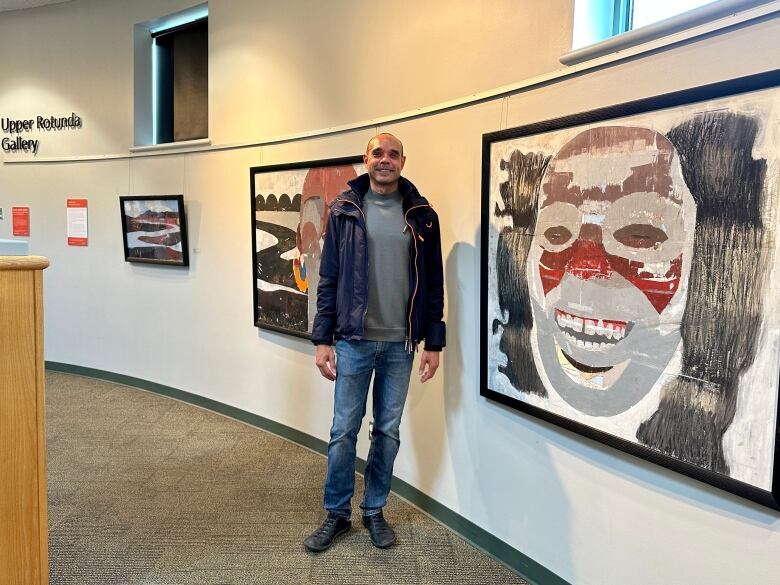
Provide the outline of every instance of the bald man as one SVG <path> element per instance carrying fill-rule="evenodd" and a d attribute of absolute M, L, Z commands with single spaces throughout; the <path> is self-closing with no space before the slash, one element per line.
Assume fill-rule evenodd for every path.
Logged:
<path fill-rule="evenodd" d="M 303 543 L 311 553 L 329 549 L 335 538 L 351 530 L 351 499 L 354 493 L 356 441 L 365 412 L 370 381 L 373 375 L 373 417 L 362 504 L 362 521 L 375 547 L 387 548 L 396 541 L 395 533 L 382 516 L 389 491 L 394 462 L 399 446 L 399 428 L 413 365 L 413 357 L 419 343 L 425 342 L 418 370 L 422 383 L 434 377 L 445 342 L 443 315 L 443 276 L 438 216 L 410 181 L 401 176 L 406 159 L 400 139 L 385 132 L 370 139 L 364 157 L 367 173 L 349 182 L 349 188 L 333 202 L 324 238 L 316 313 L 312 331 L 316 364 L 324 378 L 335 382 L 334 413 L 328 449 L 328 467 L 324 490 L 325 521 Z"/>

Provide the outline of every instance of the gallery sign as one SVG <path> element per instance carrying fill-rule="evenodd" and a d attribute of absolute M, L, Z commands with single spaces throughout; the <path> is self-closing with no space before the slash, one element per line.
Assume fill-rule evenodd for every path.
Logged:
<path fill-rule="evenodd" d="M 26 137 L 26 133 L 46 131 L 56 131 L 82 128 L 82 119 L 75 112 L 67 117 L 60 117 L 39 115 L 34 118 L 16 119 L 6 117 L 0 118 L 0 127 L 3 133 L 10 136 L 4 136 L 0 142 L 0 145 L 5 153 L 14 153 L 23 152 L 37 154 L 40 146 L 40 140 Z"/>

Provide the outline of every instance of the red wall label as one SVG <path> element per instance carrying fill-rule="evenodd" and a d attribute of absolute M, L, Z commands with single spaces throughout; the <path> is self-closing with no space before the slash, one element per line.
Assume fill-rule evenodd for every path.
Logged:
<path fill-rule="evenodd" d="M 29 207 L 12 207 L 12 224 L 13 236 L 30 236 L 30 211 Z"/>

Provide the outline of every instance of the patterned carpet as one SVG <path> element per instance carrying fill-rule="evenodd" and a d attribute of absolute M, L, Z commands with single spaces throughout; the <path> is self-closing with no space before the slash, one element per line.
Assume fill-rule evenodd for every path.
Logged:
<path fill-rule="evenodd" d="M 373 547 L 359 522 L 327 552 L 316 555 L 306 552 L 301 541 L 320 523 L 325 458 L 266 432 L 172 399 L 124 386 L 68 374 L 48 372 L 47 395 L 50 571 L 51 585 L 143 584 L 147 585 L 340 584 L 527 584 L 522 579 L 392 494 L 385 513 L 398 532 L 398 545 L 384 551 Z"/>

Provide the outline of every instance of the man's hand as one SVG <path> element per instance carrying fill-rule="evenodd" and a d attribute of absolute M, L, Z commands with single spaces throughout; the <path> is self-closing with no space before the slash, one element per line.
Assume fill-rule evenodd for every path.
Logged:
<path fill-rule="evenodd" d="M 315 363 L 323 377 L 331 381 L 335 381 L 336 377 L 336 364 L 335 353 L 331 345 L 322 344 L 316 346 L 315 357 Z"/>
<path fill-rule="evenodd" d="M 422 354 L 419 370 L 420 380 L 423 383 L 432 378 L 439 366 L 440 358 L 440 352 L 432 351 L 423 351 Z"/>

